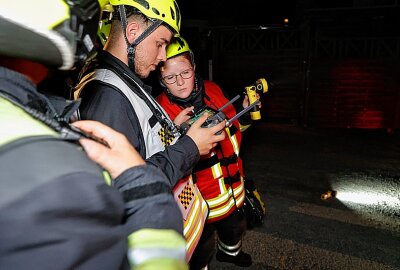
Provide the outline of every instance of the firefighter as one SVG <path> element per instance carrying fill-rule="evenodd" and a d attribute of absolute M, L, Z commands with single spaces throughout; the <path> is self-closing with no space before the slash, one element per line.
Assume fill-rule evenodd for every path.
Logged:
<path fill-rule="evenodd" d="M 246 267 L 252 264 L 251 256 L 242 250 L 242 239 L 246 229 L 246 221 L 242 211 L 245 195 L 242 164 L 239 154 L 241 139 L 241 128 L 247 128 L 251 123 L 249 115 L 245 115 L 233 122 L 230 127 L 225 128 L 226 138 L 213 148 L 210 154 L 204 155 L 194 168 L 192 177 L 209 206 L 209 215 L 202 236 L 190 262 L 190 269 L 200 269 L 206 267 L 212 257 L 215 247 L 214 236 L 217 232 L 217 247 L 216 260 L 227 262 Z M 197 115 L 206 108 L 217 110 L 229 101 L 215 83 L 201 79 L 195 72 L 194 56 L 187 43 L 183 38 L 177 37 L 167 48 L 167 61 L 160 67 L 160 83 L 165 86 L 165 91 L 156 99 L 178 126 L 190 118 L 190 111 Z M 231 104 L 224 111 L 228 118 L 233 117 L 236 113 L 234 108 Z M 244 107 L 249 106 L 247 97 L 243 102 Z"/>
<path fill-rule="evenodd" d="M 15 1 L 0 0 L 0 167 L 2 174 L 0 185 L 0 269 L 188 269 L 185 260 L 185 242 L 182 236 L 182 227 L 179 210 L 170 191 L 168 180 L 160 169 L 147 165 L 123 135 L 97 122 L 77 122 L 73 128 L 65 121 L 71 113 L 71 103 L 64 101 L 55 105 L 37 91 L 36 86 L 46 75 L 49 70 L 58 68 L 66 70 L 73 67 L 75 60 L 83 60 L 92 52 L 101 8 L 105 1 L 44 0 L 38 1 L 25 0 Z"/>

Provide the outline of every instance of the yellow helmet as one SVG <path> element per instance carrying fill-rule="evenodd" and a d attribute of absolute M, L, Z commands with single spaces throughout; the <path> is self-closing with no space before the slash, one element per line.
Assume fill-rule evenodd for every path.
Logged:
<path fill-rule="evenodd" d="M 113 5 L 107 4 L 102 8 L 102 16 L 99 23 L 99 26 L 97 31 L 97 35 L 102 46 L 104 46 L 110 34 L 111 30 L 111 20 L 112 14 L 114 11 Z"/>
<path fill-rule="evenodd" d="M 181 37 L 175 37 L 167 47 L 166 56 L 167 59 L 171 58 L 180 54 L 187 52 L 191 53 L 191 51 L 188 44 L 185 39 L 184 39 Z"/>
<path fill-rule="evenodd" d="M 96 32 L 99 20 L 101 7 L 106 4 L 109 0 L 100 0 L 96 1 L 88 0 L 71 0 L 67 1 L 59 0 L 42 0 L 38 1 L 26 0 L 11 1 L 7 0 L 0 0 L 0 55 L 26 59 L 62 69 L 70 69 L 76 61 L 85 60 L 88 56 L 95 48 Z"/>
<path fill-rule="evenodd" d="M 177 37 L 179 34 L 181 22 L 181 15 L 179 7 L 176 0 L 110 0 L 110 4 L 114 6 L 122 5 L 131 6 L 136 8 L 147 17 L 150 18 L 159 20 L 167 24 Z"/>

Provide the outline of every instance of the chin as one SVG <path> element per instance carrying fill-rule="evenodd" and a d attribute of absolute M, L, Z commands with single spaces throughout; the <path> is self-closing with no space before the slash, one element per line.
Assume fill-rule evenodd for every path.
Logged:
<path fill-rule="evenodd" d="M 141 79 L 145 79 L 149 76 L 150 72 L 150 70 L 146 70 L 142 69 L 140 70 L 136 69 L 134 73 Z"/>
<path fill-rule="evenodd" d="M 186 94 L 186 93 L 179 95 L 178 97 L 182 99 L 185 99 L 190 96 L 191 93 Z"/>

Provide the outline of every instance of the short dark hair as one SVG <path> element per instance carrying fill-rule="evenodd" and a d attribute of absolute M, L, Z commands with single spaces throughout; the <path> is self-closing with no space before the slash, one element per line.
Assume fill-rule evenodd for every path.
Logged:
<path fill-rule="evenodd" d="M 129 6 L 125 6 L 126 13 L 127 17 L 127 23 L 131 22 L 133 20 L 138 22 L 142 25 L 146 26 L 147 27 L 149 26 L 150 22 L 149 18 L 147 17 L 137 9 L 133 7 Z M 112 18 L 112 22 L 111 27 L 110 36 L 117 36 L 122 33 L 123 34 L 122 26 L 119 13 L 118 8 L 113 12 Z M 111 39 L 109 42 L 109 46 L 111 47 L 115 46 L 116 39 Z"/>

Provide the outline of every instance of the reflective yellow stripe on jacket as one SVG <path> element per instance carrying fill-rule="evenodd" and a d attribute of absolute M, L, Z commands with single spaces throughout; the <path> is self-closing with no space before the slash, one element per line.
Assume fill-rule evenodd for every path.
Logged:
<path fill-rule="evenodd" d="M 175 270 L 183 270 L 187 269 L 187 265 L 184 263 L 185 259 L 185 242 L 181 236 L 176 231 L 172 230 L 142 229 L 131 234 L 128 238 L 128 258 L 132 268 L 136 270 L 152 269 Z"/>
<path fill-rule="evenodd" d="M 182 180 L 176 184 L 173 191 L 175 199 L 181 211 L 183 220 L 183 228 L 184 236 L 186 240 L 186 261 L 189 262 L 194 251 L 199 241 L 207 218 L 208 212 L 208 208 L 207 203 L 202 196 L 196 185 L 193 182 L 192 176 L 188 176 L 187 180 Z"/>
<path fill-rule="evenodd" d="M 200 239 L 208 213 L 208 209 L 207 202 L 204 200 L 196 186 L 194 185 L 197 194 L 195 200 L 186 220 L 184 222 L 184 236 L 186 240 L 186 260 L 190 261 L 192 255 Z"/>
<path fill-rule="evenodd" d="M 241 178 L 241 184 L 234 188 L 233 189 L 233 193 L 235 198 L 233 198 L 232 193 L 232 188 L 227 188 L 224 193 L 222 193 L 217 197 L 213 199 L 208 199 L 207 201 L 209 208 L 209 215 L 208 220 L 211 221 L 220 217 L 224 215 L 230 211 L 235 205 L 236 200 L 236 207 L 241 207 L 243 204 L 245 196 L 243 181 Z M 218 180 L 223 183 L 219 186 L 224 186 L 223 177 Z"/>

